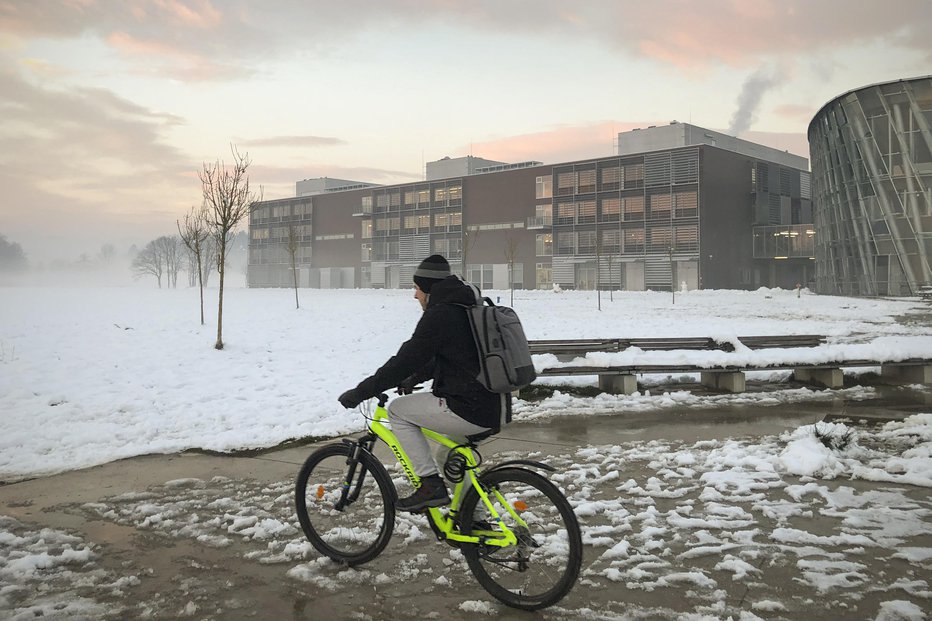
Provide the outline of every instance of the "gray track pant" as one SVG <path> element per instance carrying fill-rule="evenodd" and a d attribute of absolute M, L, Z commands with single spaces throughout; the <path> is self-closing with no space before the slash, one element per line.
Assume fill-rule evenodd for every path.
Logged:
<path fill-rule="evenodd" d="M 439 473 L 439 469 L 432 456 L 429 443 L 421 431 L 421 426 L 429 429 L 448 436 L 455 441 L 465 443 L 467 435 L 479 434 L 489 428 L 475 425 L 463 419 L 448 408 L 444 399 L 426 392 L 397 397 L 388 405 L 389 419 L 393 431 L 411 462 L 415 473 L 420 477 Z M 441 447 L 445 454 L 447 448 Z"/>

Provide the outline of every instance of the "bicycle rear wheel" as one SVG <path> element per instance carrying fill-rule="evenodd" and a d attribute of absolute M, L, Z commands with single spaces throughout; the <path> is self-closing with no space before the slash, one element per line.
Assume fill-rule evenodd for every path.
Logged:
<path fill-rule="evenodd" d="M 518 545 L 504 548 L 480 544 L 463 544 L 462 551 L 470 569 L 480 584 L 493 596 L 509 606 L 526 610 L 538 610 L 556 603 L 572 589 L 578 577 L 582 561 L 582 545 L 580 529 L 571 505 L 555 485 L 537 472 L 512 467 L 488 471 L 481 479 L 497 512 L 518 538 Z M 473 534 L 498 530 L 495 521 L 475 490 L 470 488 L 461 508 L 461 532 Z M 496 490 L 526 523 L 526 527 L 518 523 L 493 490 Z"/>
<path fill-rule="evenodd" d="M 394 527 L 394 490 L 390 479 L 382 464 L 369 453 L 361 451 L 351 480 L 349 459 L 354 447 L 346 443 L 328 445 L 311 454 L 301 469 L 296 480 L 295 499 L 298 519 L 306 536 L 315 549 L 332 560 L 352 565 L 362 564 L 376 557 L 387 545 Z"/>

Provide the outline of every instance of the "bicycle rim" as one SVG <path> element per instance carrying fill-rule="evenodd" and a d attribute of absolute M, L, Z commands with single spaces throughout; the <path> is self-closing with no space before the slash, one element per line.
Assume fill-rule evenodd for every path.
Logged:
<path fill-rule="evenodd" d="M 347 461 L 353 447 L 346 444 L 332 444 L 318 450 L 307 459 L 297 478 L 295 498 L 298 518 L 306 537 L 319 552 L 333 560 L 351 565 L 364 563 L 376 557 L 386 546 L 391 536 L 394 524 L 394 516 L 392 484 L 383 466 L 369 454 L 361 453 L 353 478 L 349 486 L 350 496 L 358 487 L 360 495 L 341 508 L 337 505 L 343 496 L 343 489 L 349 468 Z"/>
<path fill-rule="evenodd" d="M 573 587 L 578 577 L 582 560 L 582 542 L 578 522 L 570 504 L 556 486 L 538 473 L 518 468 L 505 468 L 491 471 L 481 478 L 489 492 L 494 508 L 519 539 L 518 545 L 503 548 L 480 544 L 464 544 L 462 550 L 470 569 L 480 584 L 492 595 L 509 606 L 526 610 L 536 610 L 552 605 L 564 597 Z M 463 502 L 461 530 L 466 533 L 497 528 L 486 506 L 472 489 Z M 528 525 L 521 526 L 491 490 L 496 489 Z"/>

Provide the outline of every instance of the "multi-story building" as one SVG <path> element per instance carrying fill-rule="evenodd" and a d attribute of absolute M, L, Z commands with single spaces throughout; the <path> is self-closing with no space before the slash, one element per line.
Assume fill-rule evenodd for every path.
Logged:
<path fill-rule="evenodd" d="M 482 288 L 615 288 L 631 289 L 792 287 L 810 280 L 813 242 L 807 159 L 675 121 L 672 125 L 619 134 L 618 155 L 553 165 L 536 162 L 482 166 L 467 174 L 396 185 L 363 188 L 259 203 L 250 216 L 249 286 L 289 286 L 293 281 L 287 244 L 289 226 L 303 224 L 301 243 L 307 244 L 296 263 L 299 285 L 317 287 L 408 287 L 419 260 L 434 252 L 447 256 L 454 270 Z"/>
<path fill-rule="evenodd" d="M 815 226 L 819 234 L 815 256 L 817 292 L 850 295 L 914 295 L 922 285 L 932 284 L 932 76 L 869 85 L 840 95 L 821 108 L 810 123 L 808 131 L 812 161 Z"/>

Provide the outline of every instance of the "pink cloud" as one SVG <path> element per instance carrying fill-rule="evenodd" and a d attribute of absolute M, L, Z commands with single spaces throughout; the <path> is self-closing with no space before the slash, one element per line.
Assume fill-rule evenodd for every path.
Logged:
<path fill-rule="evenodd" d="M 561 126 L 545 131 L 506 137 L 484 142 L 478 142 L 458 149 L 460 155 L 470 153 L 479 157 L 513 163 L 525 161 L 541 161 L 545 163 L 556 163 L 612 155 L 617 137 L 617 133 L 657 123 L 641 123 L 604 121 L 599 123 L 575 126 Z"/>

